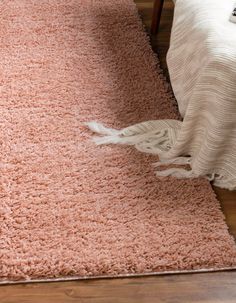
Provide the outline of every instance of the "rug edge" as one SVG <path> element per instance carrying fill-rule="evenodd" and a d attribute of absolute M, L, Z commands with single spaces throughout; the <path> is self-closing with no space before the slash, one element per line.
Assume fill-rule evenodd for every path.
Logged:
<path fill-rule="evenodd" d="M 143 273 L 125 274 L 121 274 L 114 276 L 107 275 L 91 276 L 86 276 L 82 277 L 78 276 L 65 277 L 55 278 L 42 279 L 20 280 L 15 281 L 7 280 L 3 281 L 5 280 L 0 281 L 0 286 L 8 285 L 25 284 L 35 283 L 58 282 L 66 282 L 90 280 L 105 279 L 117 279 L 132 278 L 151 277 L 168 275 L 191 274 L 203 273 L 224 272 L 235 272 L 236 274 L 236 268 L 234 265 L 233 267 L 219 268 L 200 269 L 192 270 L 183 270 L 169 271 L 157 272 Z"/>

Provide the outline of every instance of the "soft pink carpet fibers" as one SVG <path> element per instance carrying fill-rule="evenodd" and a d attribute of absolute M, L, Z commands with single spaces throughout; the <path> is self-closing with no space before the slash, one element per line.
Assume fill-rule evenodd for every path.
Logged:
<path fill-rule="evenodd" d="M 157 65 L 157 60 L 153 54 L 132 0 L 13 0 L 1 2 L 0 36 L 1 40 L 0 55 L 0 143 L 0 192 L 1 196 L 0 211 L 0 281 L 79 276 L 95 276 L 215 268 L 236 266 L 236 249 L 233 238 L 229 234 L 218 202 L 208 182 L 202 179 L 188 180 L 177 180 L 173 178 L 157 179 L 153 172 L 152 164 L 156 158 L 139 153 L 132 148 L 116 146 L 96 146 L 91 140 L 92 134 L 84 125 L 85 121 L 96 120 L 118 129 L 140 121 L 163 118 L 174 118 L 178 116 L 170 93 Z"/>

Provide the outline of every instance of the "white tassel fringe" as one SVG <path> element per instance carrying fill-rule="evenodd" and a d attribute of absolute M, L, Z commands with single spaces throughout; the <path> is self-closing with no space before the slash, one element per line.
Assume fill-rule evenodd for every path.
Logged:
<path fill-rule="evenodd" d="M 179 165 L 183 165 L 190 164 L 191 157 L 180 157 L 168 160 L 163 160 L 161 156 L 165 150 L 166 153 L 173 143 L 169 137 L 169 128 L 163 128 L 159 130 L 153 129 L 153 125 L 154 121 L 150 121 L 150 123 L 142 123 L 119 131 L 106 127 L 101 124 L 94 122 L 90 122 L 86 124 L 91 130 L 95 132 L 106 136 L 100 137 L 94 137 L 93 140 L 97 145 L 106 144 L 118 144 L 133 145 L 140 151 L 159 155 L 160 162 L 154 164 L 154 168 L 155 167 L 172 164 Z M 197 177 L 192 170 L 188 170 L 181 168 L 171 168 L 161 171 L 157 171 L 156 174 L 158 176 L 173 176 L 179 178 L 186 178 Z M 166 127 L 166 123 L 160 125 Z"/>
<path fill-rule="evenodd" d="M 179 157 L 168 159 L 168 152 L 172 147 L 176 141 L 178 132 L 181 126 L 181 122 L 177 120 L 156 120 L 154 121 L 150 121 L 144 122 L 119 130 L 108 128 L 99 123 L 93 121 L 86 124 L 92 131 L 104 136 L 93 137 L 93 141 L 98 145 L 107 144 L 113 144 L 134 145 L 136 149 L 142 152 L 158 155 L 159 159 L 159 162 L 153 164 L 155 168 L 165 165 L 188 165 L 191 167 L 192 158 L 188 156 Z M 196 174 L 192 169 L 176 168 L 170 168 L 163 170 L 157 170 L 156 175 L 160 177 L 172 176 L 178 178 L 196 178 L 201 176 L 200 174 Z M 225 188 L 235 189 L 235 180 L 222 180 L 222 176 L 214 172 L 203 176 L 210 181 L 214 181 L 214 185 Z"/>

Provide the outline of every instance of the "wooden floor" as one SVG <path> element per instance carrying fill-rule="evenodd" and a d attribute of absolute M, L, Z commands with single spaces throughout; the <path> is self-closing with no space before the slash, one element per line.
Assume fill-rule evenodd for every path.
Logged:
<path fill-rule="evenodd" d="M 84 303 L 168 303 L 236 303 L 236 272 L 222 272 L 219 273 L 172 275 L 140 278 L 124 279 L 111 279 L 69 282 L 27 284 L 23 285 L 7 286 L 0 287 L 0 303 L 69 303 L 71 302 Z M 166 75 L 168 76 L 165 59 L 166 52 L 168 47 L 173 11 L 173 6 L 171 0 L 166 0 L 163 13 L 163 17 L 161 21 L 160 31 L 157 37 L 152 37 L 152 43 L 154 51 L 157 51 L 160 57 L 161 63 Z M 225 190 L 215 189 L 227 219 L 228 224 L 232 233 L 236 238 L 236 192 L 230 192 Z M 136 0 L 141 15 L 148 29 L 149 29 L 151 21 L 152 5 L 152 0 Z"/>

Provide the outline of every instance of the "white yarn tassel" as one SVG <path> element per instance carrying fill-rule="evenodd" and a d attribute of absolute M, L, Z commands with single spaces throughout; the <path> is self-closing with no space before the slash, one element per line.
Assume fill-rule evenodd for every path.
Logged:
<path fill-rule="evenodd" d="M 99 123 L 93 122 L 85 123 L 92 131 L 106 136 L 100 137 L 94 137 L 93 140 L 97 145 L 106 144 L 118 144 L 133 145 L 140 151 L 154 154 L 158 154 L 164 151 L 168 151 L 172 145 L 175 137 L 175 132 L 179 125 L 178 126 L 179 121 L 171 120 L 164 121 L 150 121 L 137 124 L 123 129 L 119 131 L 114 129 L 108 128 Z M 175 129 L 171 134 L 171 136 L 169 132 L 171 129 Z M 173 123 L 174 127 L 170 128 Z"/>
<path fill-rule="evenodd" d="M 181 168 L 172 168 L 161 171 L 156 171 L 156 175 L 159 176 L 164 177 L 171 176 L 175 177 L 179 179 L 186 178 L 194 178 L 198 177 L 192 170 L 188 170 Z"/>
<path fill-rule="evenodd" d="M 159 162 L 153 164 L 155 168 L 165 165 L 190 165 L 192 168 L 192 157 L 186 156 L 178 157 L 170 159 L 169 158 L 168 152 L 175 143 L 176 142 L 178 133 L 181 127 L 181 122 L 177 120 L 156 120 L 154 121 L 147 121 L 119 130 L 108 128 L 99 123 L 93 121 L 86 124 L 91 130 L 103 136 L 96 137 L 92 138 L 94 142 L 99 145 L 104 144 L 116 144 L 133 145 L 140 151 L 157 155 L 159 158 Z M 163 177 L 172 176 L 178 178 L 197 178 L 201 176 L 191 169 L 177 168 L 168 168 L 164 170 L 157 170 L 155 174 L 159 177 Z M 236 181 L 231 179 L 223 180 L 221 175 L 215 172 L 203 176 L 210 181 L 213 181 L 214 185 L 225 188 L 235 189 L 235 183 Z"/>
<path fill-rule="evenodd" d="M 115 144 L 122 143 L 119 141 L 121 141 L 119 136 L 121 133 L 122 132 L 111 128 L 108 128 L 101 124 L 93 121 L 90 122 L 86 123 L 85 124 L 94 132 L 102 135 L 106 135 L 102 137 L 93 137 L 93 141 L 98 145 L 107 144 Z"/>
<path fill-rule="evenodd" d="M 191 157 L 178 157 L 176 158 L 175 158 L 167 160 L 162 160 L 160 157 L 160 162 L 157 162 L 152 165 L 155 167 L 160 167 L 160 166 L 172 164 L 177 165 L 185 165 L 190 164 L 191 160 Z"/>
<path fill-rule="evenodd" d="M 160 171 L 156 171 L 156 175 L 159 176 L 163 177 L 166 176 L 173 176 L 177 178 L 190 178 L 199 177 L 191 170 L 189 170 L 181 168 L 169 168 L 171 169 L 167 169 Z M 191 163 L 191 157 L 178 157 L 173 159 L 165 160 L 159 159 L 160 161 L 153 164 L 154 167 L 156 168 L 161 166 L 173 164 L 176 165 L 187 165 Z"/>
<path fill-rule="evenodd" d="M 92 121 L 84 124 L 87 125 L 93 132 L 98 133 L 104 135 L 116 135 L 121 133 L 120 131 L 113 129 L 105 127 L 103 124 L 95 122 L 96 121 Z"/>
<path fill-rule="evenodd" d="M 176 128 L 170 127 L 172 125 L 172 121 L 148 121 L 124 129 L 120 131 L 105 127 L 101 124 L 94 122 L 87 123 L 87 126 L 93 131 L 100 134 L 106 136 L 100 137 L 96 137 L 92 139 L 97 143 L 95 144 L 120 144 L 133 145 L 139 150 L 143 152 L 155 154 L 159 155 L 160 162 L 154 164 L 155 167 L 172 164 L 179 165 L 183 165 L 190 164 L 191 158 L 186 156 L 187 157 L 179 157 L 172 159 L 166 159 L 168 160 L 162 158 L 171 147 L 175 138 L 176 134 Z M 156 171 L 156 175 L 164 177 L 167 176 L 173 176 L 177 178 L 191 178 L 198 177 L 192 170 L 188 170 L 181 168 L 171 168 L 164 170 L 160 171 Z"/>

